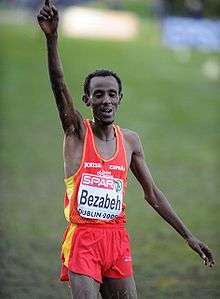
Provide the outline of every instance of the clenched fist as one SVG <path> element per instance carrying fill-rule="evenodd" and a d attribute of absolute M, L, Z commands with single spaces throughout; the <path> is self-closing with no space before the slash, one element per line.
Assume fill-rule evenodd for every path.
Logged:
<path fill-rule="evenodd" d="M 42 30 L 45 34 L 46 36 L 50 36 L 56 33 L 57 33 L 58 23 L 59 18 L 58 17 L 58 12 L 55 6 L 51 5 L 50 0 L 45 0 L 45 3 L 43 7 L 40 11 L 37 17 L 38 21 L 39 24 Z"/>

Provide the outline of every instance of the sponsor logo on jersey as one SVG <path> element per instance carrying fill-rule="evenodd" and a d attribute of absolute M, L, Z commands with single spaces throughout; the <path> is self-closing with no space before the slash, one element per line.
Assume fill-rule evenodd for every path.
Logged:
<path fill-rule="evenodd" d="M 84 162 L 84 167 L 87 168 L 102 168 L 102 167 L 101 163 L 91 162 Z"/>
<path fill-rule="evenodd" d="M 125 171 L 125 167 L 122 165 L 109 165 L 109 169 L 112 170 L 114 170 Z"/>
<path fill-rule="evenodd" d="M 87 168 L 102 168 L 102 164 L 98 162 L 84 162 L 84 167 Z M 125 171 L 125 167 L 122 165 L 117 165 L 111 164 L 110 166 L 109 164 L 109 169 L 112 170 L 114 170 Z"/>
<path fill-rule="evenodd" d="M 98 188 L 114 190 L 114 180 L 113 178 L 100 176 L 89 174 L 83 174 L 82 179 L 82 185 L 84 185 Z"/>
<path fill-rule="evenodd" d="M 112 174 L 111 176 L 111 171 L 107 171 L 101 170 L 97 172 L 98 177 L 99 176 L 112 177 L 113 178 Z"/>
<path fill-rule="evenodd" d="M 117 193 L 121 191 L 122 189 L 122 181 L 120 180 L 114 180 L 115 188 L 115 189 Z"/>

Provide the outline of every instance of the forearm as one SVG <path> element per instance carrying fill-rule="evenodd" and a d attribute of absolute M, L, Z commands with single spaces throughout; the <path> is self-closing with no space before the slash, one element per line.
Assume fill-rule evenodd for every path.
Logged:
<path fill-rule="evenodd" d="M 147 200 L 150 204 L 166 222 L 167 222 L 186 240 L 193 236 L 192 235 L 192 234 L 177 215 L 162 192 L 158 189 L 153 191 L 153 193 L 152 198 L 146 198 Z M 156 205 L 153 203 L 157 203 Z"/>
<path fill-rule="evenodd" d="M 57 33 L 54 33 L 54 34 L 46 36 L 47 47 L 48 57 L 48 66 L 50 79 L 52 87 L 52 89 L 57 88 L 61 88 L 64 83 L 64 76 L 62 64 L 59 56 L 58 47 L 58 37 Z"/>
<path fill-rule="evenodd" d="M 161 191 L 156 188 L 156 191 L 154 188 L 154 194 L 152 197 L 148 198 L 148 201 L 151 205 L 160 215 L 162 217 L 185 239 L 190 247 L 196 252 L 197 252 L 204 261 L 205 265 L 212 267 L 215 263 L 213 255 L 209 248 L 203 243 L 192 235 L 192 234 L 186 227 L 174 211 L 166 198 Z"/>
<path fill-rule="evenodd" d="M 58 45 L 58 37 L 56 32 L 54 34 L 46 36 L 48 56 L 48 66 L 51 85 L 54 95 L 58 109 L 64 131 L 67 131 L 72 124 L 75 129 L 79 130 L 77 121 L 76 112 L 73 106 L 73 101 L 67 86 L 64 79 L 64 74 L 62 65 L 61 60 L 59 56 Z"/>

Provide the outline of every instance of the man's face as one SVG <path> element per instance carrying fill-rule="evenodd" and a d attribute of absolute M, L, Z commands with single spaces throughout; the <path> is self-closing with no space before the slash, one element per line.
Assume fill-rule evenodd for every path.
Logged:
<path fill-rule="evenodd" d="M 93 112 L 93 116 L 96 121 L 101 122 L 107 125 L 114 122 L 115 115 L 122 96 L 119 92 L 119 88 L 117 80 L 112 76 L 101 77 L 93 77 L 90 81 L 90 90 L 89 101 Z"/>

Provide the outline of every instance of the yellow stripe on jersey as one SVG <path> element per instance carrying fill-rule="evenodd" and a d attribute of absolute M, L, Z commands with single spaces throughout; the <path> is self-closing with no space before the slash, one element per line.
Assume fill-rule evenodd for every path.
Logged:
<path fill-rule="evenodd" d="M 69 257 L 71 249 L 72 243 L 72 238 L 75 230 L 77 226 L 77 224 L 70 224 L 70 227 L 67 234 L 64 242 L 62 246 L 62 253 L 64 257 L 64 265 L 68 268 Z"/>
<path fill-rule="evenodd" d="M 68 205 L 64 208 L 64 214 L 67 221 L 69 222 L 70 205 L 70 200 L 74 191 L 74 187 L 73 176 L 70 177 L 66 179 L 64 179 L 65 184 L 66 186 L 66 190 L 67 196 L 69 200 L 69 201 Z"/>
<path fill-rule="evenodd" d="M 67 195 L 69 199 L 70 199 L 73 193 L 74 189 L 73 176 L 72 176 L 70 177 L 69 177 L 65 179 L 64 180 L 66 187 Z"/>

